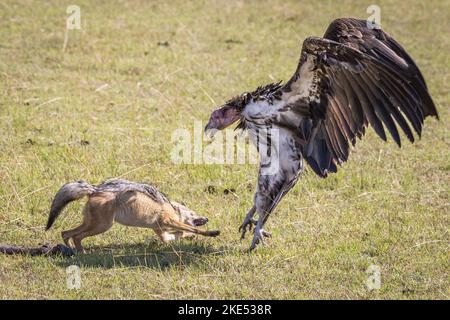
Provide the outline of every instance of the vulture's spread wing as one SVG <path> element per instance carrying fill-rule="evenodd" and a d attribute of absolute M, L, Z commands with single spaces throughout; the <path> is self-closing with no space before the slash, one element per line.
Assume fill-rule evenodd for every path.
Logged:
<path fill-rule="evenodd" d="M 318 175 L 326 176 L 329 171 L 336 172 L 336 164 L 347 160 L 349 153 L 349 143 L 355 144 L 356 137 L 361 138 L 366 128 L 369 123 L 382 139 L 386 141 L 386 128 L 400 147 L 400 138 L 397 126 L 401 128 L 410 141 L 414 141 L 412 129 L 420 136 L 424 119 L 428 115 L 437 116 L 437 111 L 429 94 L 423 77 L 417 66 L 403 48 L 392 38 L 381 30 L 368 28 L 365 20 L 349 19 L 338 19 L 330 25 L 323 38 L 311 37 L 304 41 L 299 65 L 294 75 L 281 90 L 283 100 L 287 100 L 291 109 L 304 118 L 300 130 L 308 142 L 303 152 L 307 161 Z"/>

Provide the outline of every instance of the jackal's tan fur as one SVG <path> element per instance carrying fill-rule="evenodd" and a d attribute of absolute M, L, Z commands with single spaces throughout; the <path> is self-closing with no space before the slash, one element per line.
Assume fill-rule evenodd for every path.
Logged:
<path fill-rule="evenodd" d="M 84 238 L 100 234 L 109 230 L 115 221 L 126 226 L 149 228 L 153 229 L 163 243 L 196 234 L 213 237 L 219 235 L 220 231 L 209 231 L 203 230 L 193 225 L 194 218 L 208 220 L 205 218 L 196 216 L 196 214 L 177 202 L 169 201 L 164 197 L 164 201 L 157 201 L 147 194 L 128 187 L 124 190 L 118 191 L 109 191 L 100 186 L 96 187 L 82 182 L 75 182 L 62 187 L 54 198 L 47 228 L 50 228 L 56 218 L 67 203 L 87 195 L 88 199 L 83 211 L 84 219 L 81 225 L 73 229 L 61 232 L 65 244 L 71 247 L 70 238 L 78 251 L 85 252 L 81 242 Z M 131 182 L 126 181 L 128 185 L 134 186 Z M 86 186 L 93 189 L 86 190 Z M 53 209 L 56 205 L 57 209 Z"/>

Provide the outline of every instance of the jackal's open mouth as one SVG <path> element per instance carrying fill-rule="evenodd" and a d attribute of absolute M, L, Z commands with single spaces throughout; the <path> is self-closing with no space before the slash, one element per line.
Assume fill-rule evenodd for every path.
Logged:
<path fill-rule="evenodd" d="M 202 217 L 200 218 L 194 219 L 193 222 L 196 227 L 202 226 L 206 224 L 208 222 L 208 218 L 204 217 Z"/>

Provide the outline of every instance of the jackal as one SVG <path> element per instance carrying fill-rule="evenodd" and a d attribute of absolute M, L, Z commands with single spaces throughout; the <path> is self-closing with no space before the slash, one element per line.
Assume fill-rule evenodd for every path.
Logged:
<path fill-rule="evenodd" d="M 47 223 L 46 230 L 50 228 L 65 206 L 69 203 L 87 196 L 88 200 L 83 211 L 84 219 L 81 225 L 73 229 L 62 232 L 62 237 L 66 245 L 71 246 L 70 239 L 77 250 L 84 253 L 84 249 L 81 242 L 84 238 L 103 233 L 110 229 L 114 221 L 127 226 L 151 228 L 163 242 L 167 242 L 199 234 L 205 236 L 214 237 L 220 235 L 220 230 L 210 231 L 203 230 L 197 227 L 207 224 L 208 218 L 200 216 L 183 205 L 169 199 L 154 186 L 142 183 L 137 183 L 121 179 L 110 179 L 96 186 L 83 181 L 72 182 L 63 185 L 54 197 Z"/>

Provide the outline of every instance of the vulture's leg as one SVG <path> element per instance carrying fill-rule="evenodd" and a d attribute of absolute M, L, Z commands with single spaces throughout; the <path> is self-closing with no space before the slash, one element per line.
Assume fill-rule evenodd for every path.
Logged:
<path fill-rule="evenodd" d="M 264 242 L 264 237 L 269 237 L 272 235 L 263 229 L 263 227 L 267 220 L 269 216 L 289 189 L 282 188 L 275 193 L 274 192 L 275 196 L 260 194 L 262 193 L 257 193 L 255 198 L 256 200 L 256 209 L 258 213 L 259 217 L 258 221 L 255 228 L 254 235 L 251 246 L 250 247 L 250 251 L 256 248 L 259 243 Z"/>
<path fill-rule="evenodd" d="M 249 211 L 246 216 L 244 220 L 244 221 L 239 228 L 239 232 L 242 232 L 241 239 L 244 239 L 245 237 L 246 232 L 251 230 L 253 225 L 256 225 L 257 221 L 254 219 L 253 218 L 256 211 L 256 209 L 255 204 Z"/>
<path fill-rule="evenodd" d="M 269 153 L 260 153 L 261 159 L 258 180 L 257 191 L 255 195 L 254 204 L 259 217 L 255 228 L 254 235 L 250 249 L 253 250 L 266 237 L 270 237 L 269 233 L 263 229 L 265 223 L 270 215 L 286 193 L 294 186 L 303 167 L 303 163 L 301 155 L 299 152 L 299 146 L 296 140 L 285 134 L 279 136 L 279 141 L 271 146 L 275 149 Z"/>
<path fill-rule="evenodd" d="M 254 235 L 250 249 L 253 250 L 259 243 L 264 241 L 264 237 L 270 237 L 270 233 L 264 230 L 263 227 L 271 213 L 272 213 L 283 197 L 297 182 L 302 163 L 299 161 L 297 162 L 293 162 L 289 170 L 285 170 L 282 168 L 274 175 L 260 175 L 258 181 L 258 190 L 255 196 L 255 207 L 259 217 L 258 221 L 255 228 Z"/>

